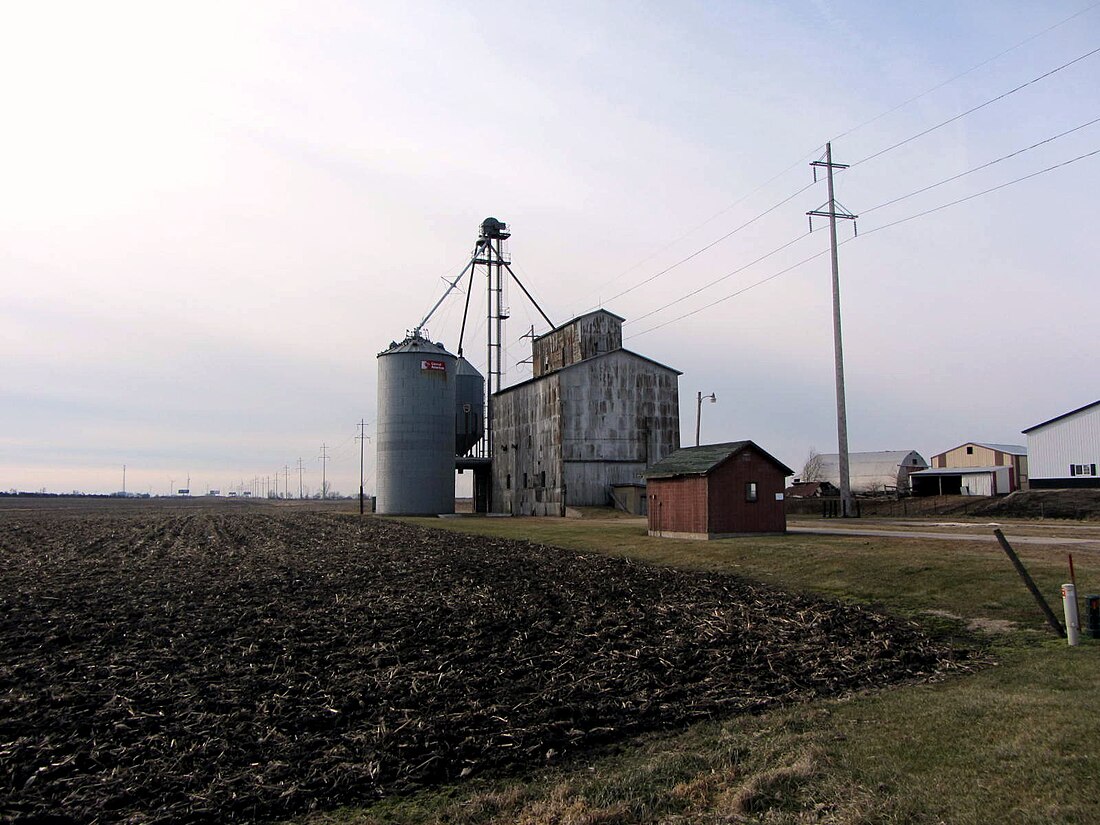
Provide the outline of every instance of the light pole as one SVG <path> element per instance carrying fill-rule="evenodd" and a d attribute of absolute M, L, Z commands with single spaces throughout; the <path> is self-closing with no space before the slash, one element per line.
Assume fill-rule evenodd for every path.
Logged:
<path fill-rule="evenodd" d="M 711 403 L 716 403 L 716 396 L 713 392 L 705 397 L 700 390 L 697 394 L 697 410 L 696 433 L 696 437 L 695 446 L 700 446 L 701 411 L 703 399 L 708 397 Z"/>

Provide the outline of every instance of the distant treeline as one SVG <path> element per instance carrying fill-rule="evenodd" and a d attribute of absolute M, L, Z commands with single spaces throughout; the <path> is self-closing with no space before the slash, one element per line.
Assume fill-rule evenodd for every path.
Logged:
<path fill-rule="evenodd" d="M 65 493 L 50 493 L 42 491 L 33 492 L 27 491 L 17 491 L 13 489 L 6 491 L 0 491 L 0 497 L 19 497 L 42 498 L 148 498 L 152 497 L 148 493 L 142 494 L 125 494 L 121 493 L 101 494 L 89 494 L 77 492 Z"/>

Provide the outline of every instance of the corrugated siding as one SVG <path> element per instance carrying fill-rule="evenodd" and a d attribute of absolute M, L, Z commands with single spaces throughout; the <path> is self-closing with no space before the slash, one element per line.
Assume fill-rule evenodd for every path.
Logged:
<path fill-rule="evenodd" d="M 564 503 L 571 506 L 603 506 L 609 503 L 609 484 L 641 482 L 644 470 L 679 447 L 679 423 L 677 373 L 622 350 L 591 360 L 563 372 L 556 372 L 493 397 L 495 430 L 492 511 L 555 516 L 561 512 L 563 481 L 565 485 Z M 541 484 L 541 473 L 546 472 L 546 485 Z M 507 484 L 507 475 L 512 475 L 511 490 Z"/>
<path fill-rule="evenodd" d="M 1053 423 L 1043 428 L 1028 433 L 1028 465 L 1030 480 L 1069 478 L 1071 464 L 1100 463 L 1100 408 L 1095 407 L 1079 414 Z"/>
<path fill-rule="evenodd" d="M 554 374 L 509 393 L 493 397 L 495 441 L 492 472 L 492 511 L 522 515 L 560 515 L 560 485 L 562 481 L 560 436 L 561 428 L 560 384 L 559 375 Z M 541 484 L 543 471 L 546 475 L 546 485 Z"/>

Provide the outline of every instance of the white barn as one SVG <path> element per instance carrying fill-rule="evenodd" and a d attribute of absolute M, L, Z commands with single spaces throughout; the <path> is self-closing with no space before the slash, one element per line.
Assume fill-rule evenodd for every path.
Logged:
<path fill-rule="evenodd" d="M 908 493 L 910 489 L 909 474 L 928 468 L 928 463 L 918 452 L 911 450 L 893 451 L 849 452 L 849 477 L 852 494 Z M 840 487 L 839 454 L 821 454 L 820 467 L 816 479 L 802 479 L 827 481 Z"/>
<path fill-rule="evenodd" d="M 1027 434 L 1030 477 L 1031 489 L 1058 488 L 1095 488 L 1100 486 L 1100 400 L 1023 430 Z"/>

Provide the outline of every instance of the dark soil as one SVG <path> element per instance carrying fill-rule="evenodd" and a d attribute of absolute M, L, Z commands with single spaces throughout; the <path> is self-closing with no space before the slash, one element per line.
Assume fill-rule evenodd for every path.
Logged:
<path fill-rule="evenodd" d="M 929 640 L 917 626 L 854 607 L 780 592 L 730 576 L 672 571 L 518 542 L 474 538 L 387 521 L 307 512 L 241 508 L 206 512 L 3 512 L 0 522 L 0 822 L 208 822 L 269 820 L 361 801 L 494 768 L 525 768 L 646 730 L 935 675 L 964 664 L 946 643 Z"/>
<path fill-rule="evenodd" d="M 1100 520 L 1100 489 L 1079 489 L 1075 490 L 1041 490 L 1019 491 L 1004 497 L 988 499 L 970 511 L 972 515 L 1007 518 L 1042 518 L 1088 520 Z"/>

